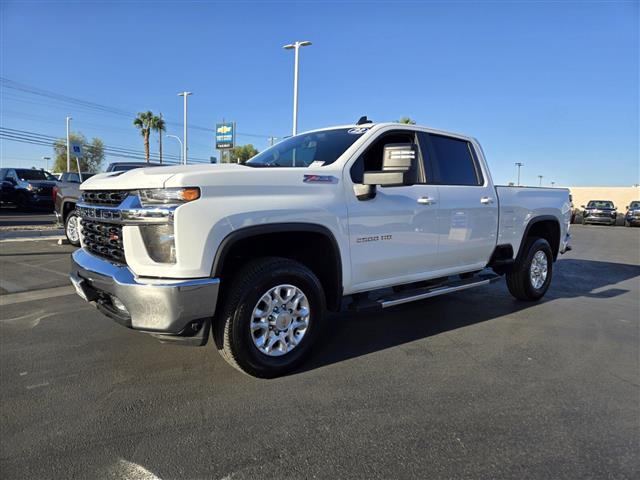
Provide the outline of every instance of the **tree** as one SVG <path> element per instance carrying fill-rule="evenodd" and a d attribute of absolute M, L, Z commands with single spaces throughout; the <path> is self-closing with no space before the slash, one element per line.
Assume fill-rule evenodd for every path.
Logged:
<path fill-rule="evenodd" d="M 409 117 L 401 117 L 397 122 L 397 123 L 404 124 L 415 125 L 416 123 L 417 122 Z"/>
<path fill-rule="evenodd" d="M 229 150 L 229 162 L 235 163 L 239 161 L 239 163 L 244 163 L 251 158 L 260 152 L 251 144 L 241 146 L 237 146 Z"/>
<path fill-rule="evenodd" d="M 70 141 L 81 143 L 83 147 L 83 156 L 80 160 L 80 167 L 83 172 L 96 172 L 100 170 L 101 165 L 105 158 L 103 141 L 98 138 L 93 138 L 89 144 L 84 135 L 80 133 L 70 133 Z M 55 160 L 53 168 L 53 172 L 64 172 L 67 168 L 67 150 L 66 139 L 57 139 L 53 146 L 54 150 Z M 77 164 L 75 158 L 71 157 L 71 171 L 77 171 Z"/>
<path fill-rule="evenodd" d="M 145 154 L 146 162 L 149 163 L 150 152 L 149 149 L 149 141 L 150 133 L 153 127 L 154 117 L 153 113 L 150 111 L 145 112 L 139 112 L 137 117 L 133 121 L 134 126 L 139 129 L 144 140 Z"/>
<path fill-rule="evenodd" d="M 153 116 L 152 124 L 151 127 L 154 131 L 158 133 L 159 137 L 159 161 L 161 165 L 163 163 L 162 146 L 162 141 L 163 135 L 166 130 L 166 124 L 163 118 L 161 112 L 159 116 Z"/>

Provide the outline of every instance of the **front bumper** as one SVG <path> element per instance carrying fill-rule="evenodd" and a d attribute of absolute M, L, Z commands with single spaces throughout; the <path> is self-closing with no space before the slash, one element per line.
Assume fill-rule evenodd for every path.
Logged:
<path fill-rule="evenodd" d="M 162 339 L 169 340 L 169 336 L 186 337 L 193 337 L 204 331 L 208 334 L 209 325 L 215 311 L 219 287 L 219 279 L 205 278 L 186 280 L 152 279 L 136 277 L 127 266 L 118 265 L 90 254 L 83 249 L 79 249 L 72 254 L 70 278 L 81 297 L 90 302 L 95 302 L 99 310 L 119 323 L 130 328 L 159 335 Z"/>
<path fill-rule="evenodd" d="M 599 216 L 585 216 L 584 219 L 585 223 L 596 223 L 612 225 L 616 223 L 616 217 L 606 216 L 607 217 Z"/>

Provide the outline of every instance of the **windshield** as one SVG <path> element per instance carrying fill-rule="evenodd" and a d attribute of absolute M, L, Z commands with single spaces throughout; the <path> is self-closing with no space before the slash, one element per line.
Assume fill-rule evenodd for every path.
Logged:
<path fill-rule="evenodd" d="M 134 169 L 140 168 L 144 168 L 156 166 L 155 164 L 123 164 L 119 165 L 114 165 L 111 169 L 110 167 L 110 171 L 116 172 L 127 171 Z"/>
<path fill-rule="evenodd" d="M 47 172 L 41 170 L 27 169 L 17 169 L 16 173 L 19 178 L 24 181 L 39 180 L 51 180 L 55 181 L 56 179 L 55 177 Z"/>
<path fill-rule="evenodd" d="M 629 208 L 630 209 L 640 209 L 640 201 L 634 201 L 630 203 Z"/>
<path fill-rule="evenodd" d="M 322 162 L 317 166 L 332 164 L 368 129 L 360 128 L 345 128 L 305 133 L 288 138 L 258 154 L 244 164 L 253 167 L 307 167 L 314 162 Z"/>
<path fill-rule="evenodd" d="M 590 201 L 587 206 L 587 208 L 613 208 L 613 203 L 610 201 Z"/>

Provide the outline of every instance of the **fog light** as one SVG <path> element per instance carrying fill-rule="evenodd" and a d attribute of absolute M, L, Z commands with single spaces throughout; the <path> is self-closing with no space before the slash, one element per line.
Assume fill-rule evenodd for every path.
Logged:
<path fill-rule="evenodd" d="M 112 295 L 111 296 L 111 301 L 113 306 L 119 311 L 128 315 L 129 313 L 125 305 L 116 297 Z"/>
<path fill-rule="evenodd" d="M 139 227 L 150 258 L 156 262 L 163 263 L 176 263 L 175 249 L 174 232 L 173 224 L 162 224 L 158 225 L 146 225 Z"/>

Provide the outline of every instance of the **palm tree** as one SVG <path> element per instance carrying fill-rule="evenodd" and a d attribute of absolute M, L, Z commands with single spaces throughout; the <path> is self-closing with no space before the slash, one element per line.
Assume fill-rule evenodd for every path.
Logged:
<path fill-rule="evenodd" d="M 409 117 L 403 117 L 398 120 L 397 123 L 413 125 L 417 122 Z"/>
<path fill-rule="evenodd" d="M 153 131 L 157 132 L 159 135 L 159 161 L 161 165 L 163 160 L 162 151 L 162 140 L 163 134 L 166 130 L 166 126 L 165 122 L 162 117 L 161 112 L 159 116 L 154 116 L 151 127 Z"/>
<path fill-rule="evenodd" d="M 146 162 L 149 163 L 150 152 L 149 149 L 149 142 L 150 132 L 153 127 L 153 123 L 154 115 L 150 110 L 146 112 L 139 112 L 137 117 L 133 121 L 134 126 L 139 129 L 144 140 L 145 154 Z"/>

